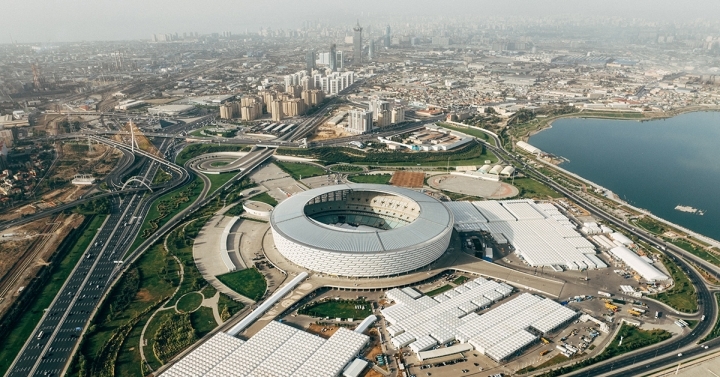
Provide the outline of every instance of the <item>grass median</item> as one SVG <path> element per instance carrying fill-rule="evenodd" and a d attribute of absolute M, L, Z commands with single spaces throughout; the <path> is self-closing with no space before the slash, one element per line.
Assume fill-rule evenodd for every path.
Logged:
<path fill-rule="evenodd" d="M 290 175 L 296 180 L 318 176 L 325 175 L 327 174 L 326 170 L 318 166 L 312 164 L 291 162 L 287 162 L 275 161 L 274 163 L 281 169 L 285 172 Z"/>
<path fill-rule="evenodd" d="M 250 268 L 216 276 L 220 281 L 234 291 L 252 300 L 256 301 L 260 300 L 265 293 L 267 286 L 264 276 L 255 268 Z"/>
<path fill-rule="evenodd" d="M 687 313 L 693 313 L 698 310 L 697 295 L 695 288 L 692 284 L 687 276 L 677 265 L 667 258 L 662 257 L 662 261 L 668 271 L 669 271 L 674 282 L 674 286 L 666 291 L 652 296 L 656 299 L 670 306 L 676 310 Z"/>

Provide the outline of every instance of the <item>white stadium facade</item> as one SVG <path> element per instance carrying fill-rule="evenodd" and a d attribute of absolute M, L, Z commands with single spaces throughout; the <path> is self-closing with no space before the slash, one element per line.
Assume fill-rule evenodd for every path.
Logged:
<path fill-rule="evenodd" d="M 447 249 L 452 235 L 454 220 L 452 212 L 436 199 L 419 192 L 394 186 L 370 184 L 343 184 L 314 189 L 296 194 L 279 204 L 272 212 L 270 222 L 276 247 L 283 256 L 295 264 L 313 271 L 331 275 L 355 277 L 376 277 L 397 275 L 420 269 L 438 259 Z"/>

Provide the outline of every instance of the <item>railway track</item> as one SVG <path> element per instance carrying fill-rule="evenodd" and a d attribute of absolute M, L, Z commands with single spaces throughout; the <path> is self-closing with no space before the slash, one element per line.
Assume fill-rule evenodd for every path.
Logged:
<path fill-rule="evenodd" d="M 0 280 L 0 302 L 4 301 L 7 295 L 17 281 L 24 275 L 27 270 L 34 262 L 49 240 L 52 236 L 52 233 L 57 230 L 61 222 L 55 221 L 59 219 L 62 220 L 63 215 L 56 215 L 40 229 L 39 234 L 28 247 L 23 255 Z"/>

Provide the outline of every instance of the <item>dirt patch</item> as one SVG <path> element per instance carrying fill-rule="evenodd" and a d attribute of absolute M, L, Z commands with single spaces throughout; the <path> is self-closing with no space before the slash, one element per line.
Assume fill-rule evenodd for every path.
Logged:
<path fill-rule="evenodd" d="M 7 292 L 4 300 L 0 301 L 0 316 L 13 303 L 18 295 L 19 288 L 27 285 L 37 274 L 41 266 L 46 264 L 59 245 L 72 229 L 78 226 L 82 223 L 84 216 L 76 214 L 72 214 L 68 216 L 61 214 L 53 217 L 41 219 L 16 228 L 7 229 L 4 234 L 12 234 L 12 237 L 4 237 L 0 243 L 0 271 L 2 290 Z"/>
<path fill-rule="evenodd" d="M 395 171 L 390 181 L 391 184 L 395 186 L 413 188 L 422 188 L 424 183 L 425 173 L 421 172 Z"/>
<path fill-rule="evenodd" d="M 349 133 L 341 127 L 324 124 L 317 128 L 315 132 L 308 138 L 308 141 L 326 140 L 344 137 L 351 136 L 353 135 Z"/>
<path fill-rule="evenodd" d="M 145 288 L 141 289 L 140 289 L 136 295 L 136 299 L 142 302 L 149 302 L 153 300 L 153 295 Z"/>
<path fill-rule="evenodd" d="M 315 324 L 310 324 L 306 331 L 327 339 L 335 333 L 339 328 L 338 326 L 326 326 Z"/>
<path fill-rule="evenodd" d="M 384 377 L 384 375 L 377 371 L 373 369 L 369 365 L 367 372 L 362 376 L 365 377 Z"/>

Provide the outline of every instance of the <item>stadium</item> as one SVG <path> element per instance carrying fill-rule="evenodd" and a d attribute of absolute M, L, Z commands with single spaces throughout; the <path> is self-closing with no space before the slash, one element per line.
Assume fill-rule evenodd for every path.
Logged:
<path fill-rule="evenodd" d="M 271 214 L 270 222 L 275 244 L 280 254 L 296 265 L 313 271 L 330 275 L 354 277 L 377 277 L 397 275 L 420 269 L 438 259 L 447 250 L 453 230 L 453 214 L 439 201 L 422 193 L 408 189 L 384 185 L 368 184 L 343 184 L 314 189 L 296 194 L 279 204 Z"/>

